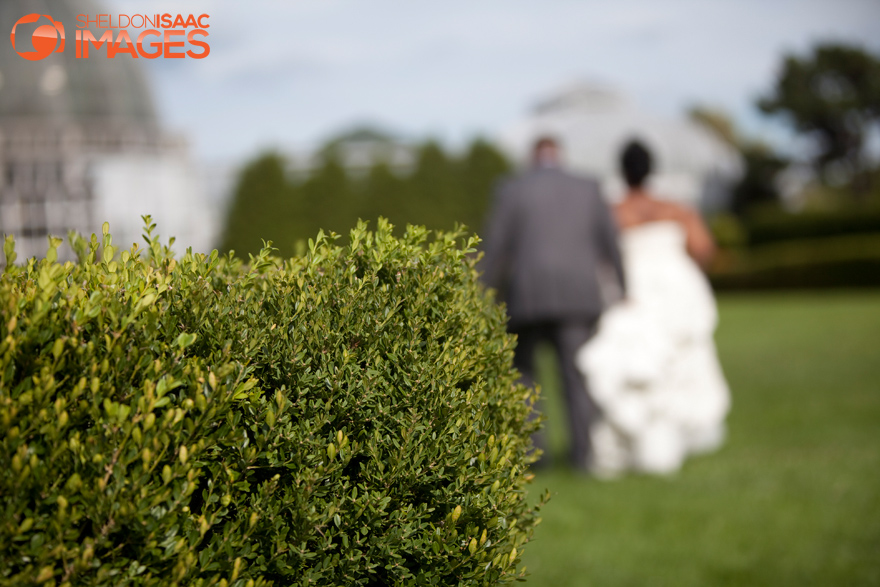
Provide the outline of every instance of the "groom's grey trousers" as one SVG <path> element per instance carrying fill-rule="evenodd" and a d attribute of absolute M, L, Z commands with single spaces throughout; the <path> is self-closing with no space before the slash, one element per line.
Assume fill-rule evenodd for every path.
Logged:
<path fill-rule="evenodd" d="M 595 331 L 595 322 L 581 321 L 544 322 L 513 329 L 518 338 L 514 361 L 515 366 L 522 375 L 522 381 L 525 385 L 533 386 L 535 382 L 535 356 L 538 345 L 543 342 L 551 344 L 559 360 L 562 379 L 562 387 L 566 406 L 571 450 L 569 457 L 573 468 L 583 470 L 589 466 L 591 455 L 590 427 L 598 415 L 598 411 L 586 387 L 584 378 L 575 365 L 575 356 L 578 350 L 591 338 Z M 547 446 L 544 428 L 533 436 L 534 445 L 546 453 Z M 538 460 L 547 462 L 546 456 Z"/>

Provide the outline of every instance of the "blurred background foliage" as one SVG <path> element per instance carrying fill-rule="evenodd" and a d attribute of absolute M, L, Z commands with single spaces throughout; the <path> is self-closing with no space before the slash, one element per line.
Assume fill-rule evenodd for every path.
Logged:
<path fill-rule="evenodd" d="M 344 142 L 335 137 L 320 149 L 316 164 L 305 171 L 295 169 L 291 162 L 279 153 L 264 153 L 248 163 L 240 174 L 229 213 L 222 248 L 244 257 L 260 250 L 262 239 L 272 240 L 282 256 L 294 254 L 297 243 L 312 237 L 321 229 L 336 232 L 346 237 L 359 218 L 375 221 L 380 216 L 388 218 L 399 232 L 408 224 L 423 225 L 431 229 L 451 230 L 456 223 L 462 223 L 471 231 L 480 232 L 495 181 L 512 169 L 511 163 L 498 149 L 484 139 L 475 139 L 463 153 L 451 153 L 431 139 L 411 148 L 414 161 L 399 166 L 380 158 L 363 169 L 352 171 L 343 165 L 341 152 Z"/>
<path fill-rule="evenodd" d="M 722 250 L 709 274 L 717 289 L 880 286 L 880 156 L 874 143 L 880 143 L 880 58 L 859 47 L 836 44 L 818 44 L 806 55 L 785 55 L 777 75 L 754 105 L 767 116 L 782 117 L 795 133 L 802 147 L 784 152 L 765 141 L 744 134 L 727 114 L 711 107 L 695 106 L 687 114 L 707 127 L 741 154 L 745 173 L 731 191 L 726 210 L 707 219 Z M 447 230 L 462 222 L 470 231 L 481 232 L 494 183 L 514 167 L 499 147 L 484 139 L 476 139 L 463 150 L 453 151 L 432 140 L 407 145 L 401 158 L 400 142 L 376 130 L 359 128 L 329 139 L 309 162 L 295 161 L 278 153 L 265 153 L 250 161 L 241 171 L 229 211 L 221 250 L 231 250 L 244 257 L 259 250 L 263 239 L 270 239 L 282 255 L 294 254 L 297 245 L 323 229 L 346 235 L 359 218 L 373 220 L 384 215 L 401 231 L 408 223 Z M 351 142 L 366 144 L 367 159 L 352 165 Z"/>

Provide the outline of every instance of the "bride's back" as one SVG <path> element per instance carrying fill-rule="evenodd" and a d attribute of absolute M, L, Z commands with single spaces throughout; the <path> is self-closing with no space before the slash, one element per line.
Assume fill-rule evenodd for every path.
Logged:
<path fill-rule="evenodd" d="M 621 156 L 621 169 L 630 190 L 623 201 L 616 206 L 614 211 L 619 228 L 624 232 L 638 226 L 653 222 L 667 221 L 679 224 L 684 232 L 685 238 L 685 249 L 695 262 L 704 268 L 708 266 L 715 252 L 714 242 L 702 219 L 694 210 L 672 202 L 655 198 L 643 187 L 652 169 L 652 156 L 644 145 L 637 141 L 632 141 L 626 147 Z"/>
<path fill-rule="evenodd" d="M 655 223 L 673 224 L 679 226 L 683 237 L 683 248 L 702 269 L 708 266 L 715 253 L 715 246 L 712 238 L 699 215 L 693 210 L 672 202 L 657 199 L 640 189 L 631 191 L 625 199 L 615 207 L 614 211 L 618 226 L 625 236 L 629 232 L 639 227 Z"/>
<path fill-rule="evenodd" d="M 681 224 L 673 220 L 655 220 L 632 226 L 622 232 L 621 245 L 628 287 L 627 298 L 664 324 L 667 332 L 675 332 L 685 336 L 710 332 L 714 329 L 717 317 L 711 288 L 704 274 L 688 253 L 686 247 L 686 232 Z"/>
<path fill-rule="evenodd" d="M 711 288 L 701 269 L 709 264 L 715 252 L 714 242 L 698 213 L 690 208 L 655 197 L 642 187 L 651 170 L 651 155 L 639 142 L 631 142 L 622 154 L 622 170 L 630 189 L 624 200 L 615 206 L 614 213 L 622 234 L 621 241 L 628 286 L 627 297 L 664 324 L 666 331 L 685 337 L 710 333 L 714 328 L 717 317 Z"/>

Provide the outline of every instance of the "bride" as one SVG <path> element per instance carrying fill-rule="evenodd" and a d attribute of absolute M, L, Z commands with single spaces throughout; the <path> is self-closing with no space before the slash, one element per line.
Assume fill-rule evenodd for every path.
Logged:
<path fill-rule="evenodd" d="M 679 469 L 687 455 L 716 449 L 724 439 L 724 420 L 729 408 L 729 391 L 716 355 L 713 338 L 718 316 L 711 288 L 702 270 L 714 256 L 714 243 L 699 215 L 686 207 L 653 198 L 643 187 L 651 168 L 651 155 L 641 143 L 634 141 L 627 145 L 622 156 L 622 169 L 630 191 L 614 211 L 622 232 L 621 241 L 627 285 L 627 297 L 602 314 L 597 335 L 580 350 L 577 360 L 602 414 L 591 429 L 594 454 L 592 468 L 598 476 L 612 477 L 630 470 L 651 473 L 670 473 Z"/>

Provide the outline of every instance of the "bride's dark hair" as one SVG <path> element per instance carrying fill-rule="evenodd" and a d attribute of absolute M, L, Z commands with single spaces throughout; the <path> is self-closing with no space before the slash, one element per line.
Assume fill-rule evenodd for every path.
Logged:
<path fill-rule="evenodd" d="M 627 143 L 622 152 L 621 159 L 621 168 L 626 181 L 630 188 L 637 188 L 641 187 L 646 177 L 650 174 L 652 166 L 652 157 L 646 146 L 641 142 L 637 140 L 632 140 Z"/>

